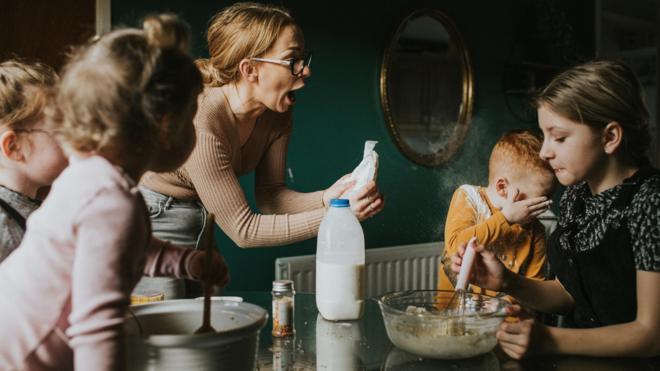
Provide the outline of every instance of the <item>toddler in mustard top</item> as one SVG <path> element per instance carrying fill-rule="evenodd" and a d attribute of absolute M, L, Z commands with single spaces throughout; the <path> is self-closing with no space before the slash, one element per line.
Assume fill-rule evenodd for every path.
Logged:
<path fill-rule="evenodd" d="M 438 289 L 453 290 L 457 275 L 451 270 L 451 258 L 461 244 L 466 244 L 471 237 L 476 236 L 480 244 L 487 246 L 513 272 L 532 278 L 543 279 L 546 258 L 545 247 L 545 230 L 536 217 L 547 209 L 551 202 L 548 197 L 554 188 L 556 180 L 550 166 L 538 156 L 543 142 L 539 137 L 528 131 L 512 131 L 503 135 L 494 146 L 490 156 L 488 186 L 462 185 L 454 192 L 448 212 L 445 227 L 445 243 L 439 275 Z M 479 288 L 472 286 L 473 291 L 480 292 Z"/>

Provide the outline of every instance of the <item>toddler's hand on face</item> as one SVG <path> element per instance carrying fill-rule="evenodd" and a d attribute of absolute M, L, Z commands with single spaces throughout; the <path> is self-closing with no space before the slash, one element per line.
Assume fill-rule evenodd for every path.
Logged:
<path fill-rule="evenodd" d="M 507 221 L 511 224 L 519 224 L 524 225 L 530 222 L 536 218 L 547 209 L 552 202 L 544 196 L 517 201 L 519 190 L 516 188 L 510 188 L 508 191 L 507 196 L 503 204 L 501 211 Z"/>

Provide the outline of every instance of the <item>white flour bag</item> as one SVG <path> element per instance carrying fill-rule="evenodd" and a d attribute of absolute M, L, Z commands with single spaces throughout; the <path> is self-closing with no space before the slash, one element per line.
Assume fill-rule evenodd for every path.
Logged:
<path fill-rule="evenodd" d="M 376 179 L 378 167 L 378 155 L 374 149 L 375 145 L 379 142 L 369 140 L 365 142 L 363 159 L 344 182 L 356 181 L 355 185 L 343 194 L 341 198 L 350 198 L 356 194 L 370 181 Z"/>

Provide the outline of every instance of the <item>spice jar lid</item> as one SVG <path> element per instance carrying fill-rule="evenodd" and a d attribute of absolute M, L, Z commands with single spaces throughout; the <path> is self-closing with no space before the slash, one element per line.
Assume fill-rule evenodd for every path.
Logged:
<path fill-rule="evenodd" d="M 288 292 L 293 291 L 293 281 L 291 280 L 274 280 L 273 283 L 272 290 L 275 292 Z"/>

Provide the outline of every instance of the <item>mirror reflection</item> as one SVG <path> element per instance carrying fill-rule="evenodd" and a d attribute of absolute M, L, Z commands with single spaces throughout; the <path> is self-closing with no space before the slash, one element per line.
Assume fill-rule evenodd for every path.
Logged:
<path fill-rule="evenodd" d="M 413 13 L 402 22 L 397 31 L 385 56 L 381 76 L 381 96 L 391 132 L 400 148 L 406 156 L 415 162 L 427 166 L 437 166 L 449 159 L 456 151 L 462 142 L 471 112 L 472 100 L 472 78 L 468 55 L 456 29 L 446 16 L 436 11 L 427 10 Z"/>

